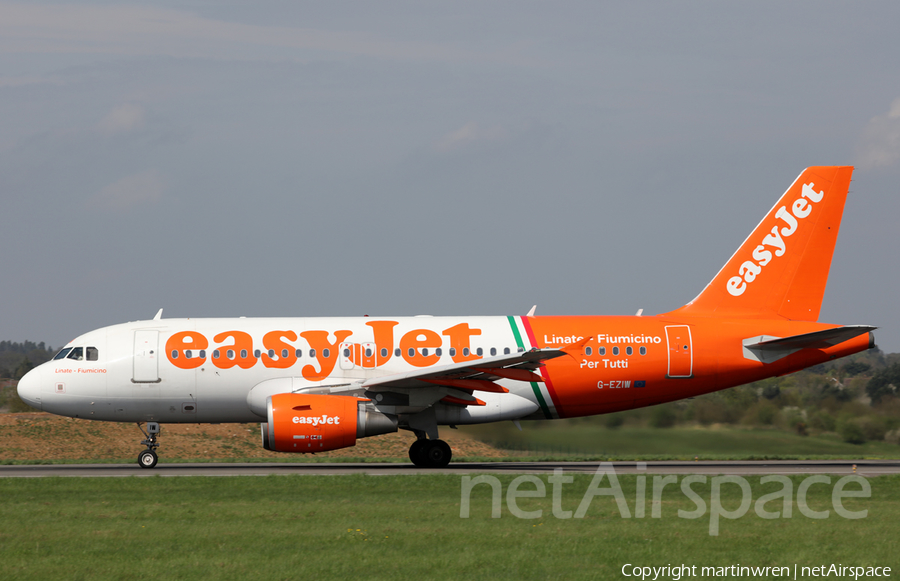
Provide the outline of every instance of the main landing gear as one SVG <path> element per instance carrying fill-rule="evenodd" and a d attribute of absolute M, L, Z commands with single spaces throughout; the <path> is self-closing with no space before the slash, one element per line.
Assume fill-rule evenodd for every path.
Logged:
<path fill-rule="evenodd" d="M 438 439 L 426 439 L 423 435 L 410 446 L 409 453 L 409 457 L 415 466 L 422 468 L 443 468 L 447 466 L 451 460 L 452 454 L 450 446 L 442 440 Z"/>
<path fill-rule="evenodd" d="M 138 456 L 138 464 L 143 468 L 149 469 L 155 467 L 158 462 L 158 456 L 155 450 L 160 446 L 157 441 L 160 430 L 160 425 L 156 422 L 148 422 L 146 431 L 145 432 L 140 422 L 137 425 L 146 438 L 140 444 L 147 446 L 147 450 L 142 451 Z"/>

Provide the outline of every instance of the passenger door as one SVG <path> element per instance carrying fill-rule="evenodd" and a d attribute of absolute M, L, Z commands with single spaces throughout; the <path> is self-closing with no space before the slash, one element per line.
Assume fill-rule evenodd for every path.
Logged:
<path fill-rule="evenodd" d="M 158 341 L 159 331 L 155 330 L 135 330 L 134 337 L 133 376 L 132 383 L 156 383 L 160 382 L 158 370 L 159 353 L 158 352 Z"/>

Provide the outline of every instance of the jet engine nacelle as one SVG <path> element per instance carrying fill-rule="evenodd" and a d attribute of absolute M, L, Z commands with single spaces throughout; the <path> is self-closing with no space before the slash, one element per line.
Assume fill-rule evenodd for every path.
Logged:
<path fill-rule="evenodd" d="M 346 396 L 284 393 L 267 397 L 267 423 L 262 424 L 263 448 L 272 451 L 303 453 L 314 453 L 354 446 L 358 438 L 398 431 L 398 418 L 378 412 L 368 400 Z"/>

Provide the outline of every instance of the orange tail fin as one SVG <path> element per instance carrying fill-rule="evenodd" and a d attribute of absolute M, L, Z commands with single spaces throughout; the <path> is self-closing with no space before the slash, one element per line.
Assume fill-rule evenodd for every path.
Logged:
<path fill-rule="evenodd" d="M 695 299 L 672 314 L 711 316 L 782 318 L 793 320 L 817 321 L 819 314 L 853 168 L 849 166 L 822 166 L 806 168 L 715 277 Z"/>

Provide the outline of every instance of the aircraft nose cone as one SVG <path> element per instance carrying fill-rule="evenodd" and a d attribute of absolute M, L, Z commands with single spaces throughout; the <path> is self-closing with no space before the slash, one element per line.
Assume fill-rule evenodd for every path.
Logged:
<path fill-rule="evenodd" d="M 37 369 L 33 369 L 27 373 L 18 381 L 17 390 L 20 399 L 30 406 L 41 411 L 41 370 Z"/>

